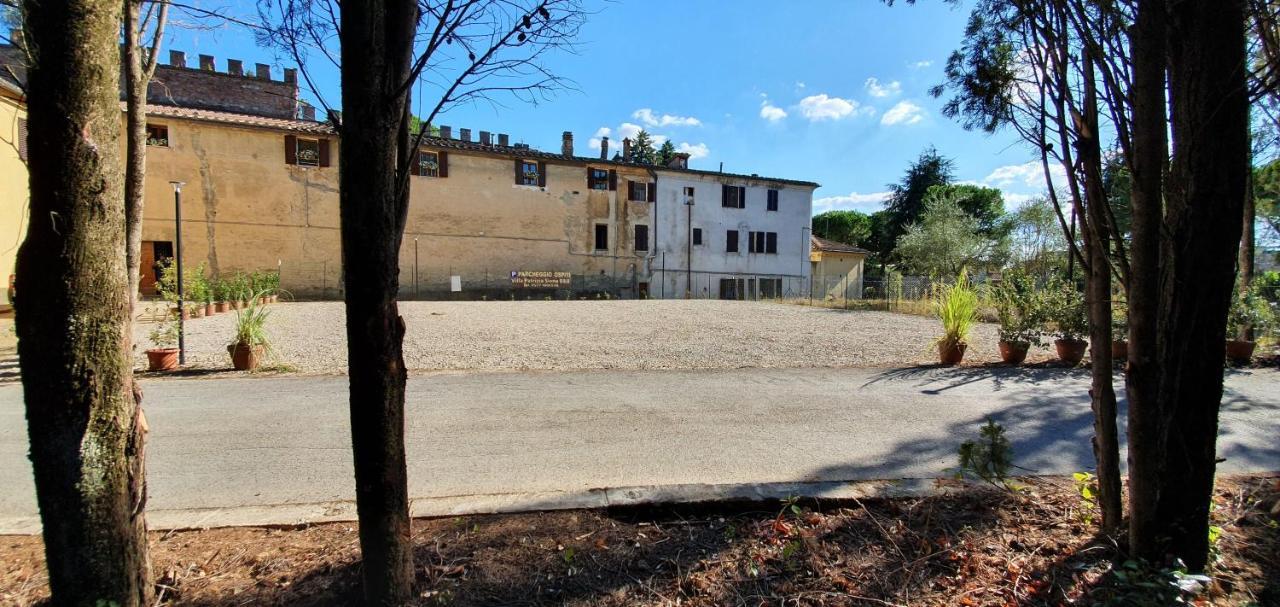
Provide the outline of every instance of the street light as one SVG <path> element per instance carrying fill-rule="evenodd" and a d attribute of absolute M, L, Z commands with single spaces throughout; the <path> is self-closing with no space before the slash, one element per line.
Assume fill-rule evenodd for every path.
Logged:
<path fill-rule="evenodd" d="M 178 329 L 179 365 L 185 365 L 185 358 L 184 321 L 183 323 L 184 297 L 183 275 L 182 264 L 181 215 L 181 189 L 185 182 L 181 181 L 169 181 L 174 190 L 175 218 L 175 249 L 174 249 L 177 287 Z"/>

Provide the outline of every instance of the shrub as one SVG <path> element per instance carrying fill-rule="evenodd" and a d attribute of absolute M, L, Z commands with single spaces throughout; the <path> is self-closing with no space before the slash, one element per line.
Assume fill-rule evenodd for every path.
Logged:
<path fill-rule="evenodd" d="M 269 311 L 265 305 L 259 303 L 262 296 L 266 295 L 265 291 L 257 291 L 250 295 L 247 306 L 236 310 L 236 316 L 235 335 L 230 345 L 261 346 L 270 349 L 270 342 L 265 330 L 266 321 L 269 315 Z"/>
<path fill-rule="evenodd" d="M 996 310 L 996 317 L 1000 325 L 999 336 L 1002 341 L 1037 346 L 1041 344 L 1041 331 L 1044 321 L 1043 293 L 1037 288 L 1034 278 L 1021 271 L 1012 270 L 1006 273 L 1002 281 L 991 289 L 991 298 Z"/>
<path fill-rule="evenodd" d="M 158 323 L 149 335 L 149 339 L 157 349 L 171 348 L 177 343 L 178 337 L 178 327 L 177 323 L 169 320 Z"/>
<path fill-rule="evenodd" d="M 1053 328 L 1060 339 L 1077 341 L 1085 339 L 1090 331 L 1083 295 L 1072 283 L 1059 279 L 1050 281 L 1045 291 L 1047 319 L 1052 322 Z"/>
<path fill-rule="evenodd" d="M 977 321 L 978 296 L 968 279 L 967 272 L 962 270 L 954 284 L 941 286 L 936 290 L 933 303 L 935 313 L 943 325 L 943 335 L 938 339 L 938 343 L 947 347 L 965 343 L 973 326 Z"/>
<path fill-rule="evenodd" d="M 1228 314 L 1227 333 L 1228 340 L 1236 337 L 1244 326 L 1252 326 L 1256 335 L 1266 335 L 1275 322 L 1277 313 L 1276 306 L 1260 294 L 1259 290 L 1256 286 L 1240 292 L 1238 288 L 1232 299 Z"/>
<path fill-rule="evenodd" d="M 1003 427 L 990 418 L 980 430 L 979 440 L 967 440 L 961 444 L 958 451 L 959 461 L 959 477 L 971 476 L 995 485 L 1008 487 L 1006 481 L 1009 471 L 1013 466 L 1013 450 L 1009 440 L 1005 437 Z"/>

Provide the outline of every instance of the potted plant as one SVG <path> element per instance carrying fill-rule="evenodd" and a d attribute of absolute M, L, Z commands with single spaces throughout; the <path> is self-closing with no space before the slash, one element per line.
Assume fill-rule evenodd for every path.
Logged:
<path fill-rule="evenodd" d="M 1089 328 L 1083 296 L 1071 283 L 1059 280 L 1048 291 L 1050 301 L 1048 311 L 1058 336 L 1054 343 L 1059 359 L 1070 366 L 1078 365 L 1083 358 L 1089 344 L 1084 338 L 1088 335 Z"/>
<path fill-rule="evenodd" d="M 1001 282 L 991 290 L 999 324 L 999 347 L 1002 360 L 1008 364 L 1017 365 L 1023 362 L 1031 345 L 1041 345 L 1040 332 L 1042 307 L 1040 303 L 1041 296 L 1036 287 L 1034 279 L 1022 272 L 1011 271 L 1006 273 Z"/>
<path fill-rule="evenodd" d="M 1255 335 L 1266 333 L 1269 328 L 1273 315 L 1269 302 L 1257 293 L 1256 289 L 1250 288 L 1241 293 L 1234 294 L 1228 314 L 1226 350 L 1226 357 L 1233 364 L 1242 365 L 1250 363 L 1257 341 L 1240 339 L 1243 328 L 1251 327 Z"/>
<path fill-rule="evenodd" d="M 268 294 L 268 300 L 270 303 L 274 303 L 278 301 L 280 289 L 280 276 L 278 272 L 266 272 L 264 278 L 265 287 Z"/>
<path fill-rule="evenodd" d="M 954 284 L 941 286 L 934 294 L 934 310 L 943 327 L 943 335 L 937 339 L 941 364 L 956 365 L 962 361 L 967 345 L 966 341 L 971 329 L 977 321 L 978 297 L 967 277 L 967 272 L 962 270 Z"/>
<path fill-rule="evenodd" d="M 271 347 L 265 331 L 265 324 L 269 311 L 260 303 L 261 291 L 253 294 L 245 308 L 236 310 L 236 332 L 232 342 L 226 347 L 236 370 L 251 370 L 257 367 Z"/>
<path fill-rule="evenodd" d="M 228 302 L 230 285 L 228 281 L 221 277 L 215 277 L 211 280 L 215 310 L 216 313 L 224 313 L 229 311 L 230 305 Z"/>
<path fill-rule="evenodd" d="M 1116 361 L 1123 361 L 1127 359 L 1128 313 L 1127 303 L 1123 295 L 1113 295 L 1112 304 L 1112 358 Z"/>
<path fill-rule="evenodd" d="M 154 347 L 145 351 L 148 358 L 148 371 L 169 371 L 178 368 L 179 349 L 174 346 L 178 339 L 178 325 L 170 319 L 159 323 L 151 332 L 149 337 Z"/>

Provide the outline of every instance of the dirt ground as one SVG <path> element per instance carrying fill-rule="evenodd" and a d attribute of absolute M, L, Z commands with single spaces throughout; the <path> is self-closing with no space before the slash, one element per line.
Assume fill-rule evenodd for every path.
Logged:
<path fill-rule="evenodd" d="M 1077 495 L 1069 478 L 1024 479 L 1025 488 L 1017 494 L 992 488 L 957 489 L 924 499 L 883 499 L 836 503 L 801 503 L 795 511 L 782 504 L 696 507 L 659 511 L 573 511 L 418 520 L 413 523 L 419 593 L 416 605 L 953 605 L 976 606 L 1103 604 L 1123 596 L 1132 598 L 1142 582 L 1172 589 L 1168 583 L 1121 568 L 1134 587 L 1123 585 L 1109 569 L 1116 552 L 1112 539 L 1093 535 L 1089 518 L 1096 515 Z M 152 560 L 163 605 L 323 605 L 356 603 L 358 588 L 358 542 L 353 522 L 285 529 L 235 528 L 152 533 Z M 1195 599 L 1199 605 L 1280 605 L 1280 476 L 1220 478 L 1213 517 L 1222 530 L 1209 583 Z M 48 595 L 39 537 L 0 537 L 0 604 L 36 605 Z M 1169 604 L 1169 597 L 1144 604 Z"/>
<path fill-rule="evenodd" d="M 576 301 L 401 302 L 400 310 L 406 324 L 405 363 L 411 371 L 456 370 L 703 369 L 815 367 L 893 367 L 936 362 L 937 319 L 870 310 L 850 311 L 776 303 L 703 300 Z M 274 363 L 286 369 L 310 373 L 346 373 L 345 312 L 340 302 L 273 303 L 267 329 L 275 347 Z M 225 369 L 230 362 L 225 348 L 233 333 L 234 312 L 187 322 L 188 361 L 191 368 L 204 370 Z M 998 361 L 995 325 L 978 324 L 970 340 L 968 360 L 979 363 Z M 144 350 L 153 325 L 145 315 L 135 329 L 139 366 L 145 365 Z M 1032 360 L 1048 359 L 1048 348 L 1032 354 Z"/>

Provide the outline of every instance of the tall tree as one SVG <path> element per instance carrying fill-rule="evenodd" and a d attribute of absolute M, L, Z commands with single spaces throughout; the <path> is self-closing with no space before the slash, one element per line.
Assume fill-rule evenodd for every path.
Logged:
<path fill-rule="evenodd" d="M 409 201 L 410 169 L 428 129 L 409 137 L 412 120 L 410 93 L 416 86 L 436 91 L 419 114 L 422 123 L 433 124 L 441 111 L 456 104 L 483 99 L 500 90 L 531 101 L 554 91 L 565 83 L 541 62 L 546 51 L 571 45 L 585 15 L 575 0 L 346 0 L 262 0 L 261 11 L 269 24 L 259 40 L 282 48 L 299 62 L 306 83 L 313 82 L 306 54 L 313 51 L 337 64 L 343 84 L 341 118 L 317 91 L 316 96 L 336 123 L 340 136 L 339 203 L 345 289 L 350 411 L 365 602 L 371 605 L 401 605 L 411 597 L 414 582 L 404 441 L 404 408 L 406 373 L 403 358 L 404 320 L 398 315 L 399 259 Z"/>
<path fill-rule="evenodd" d="M 631 155 L 630 160 L 638 163 L 650 165 L 655 164 L 658 158 L 657 153 L 653 145 L 652 137 L 647 131 L 641 130 L 636 136 L 635 140 L 631 143 Z"/>
<path fill-rule="evenodd" d="M 145 428 L 133 393 L 128 284 L 125 255 L 125 218 L 119 97 L 121 4 L 118 0 L 72 0 L 56 3 L 29 0 L 23 7 L 26 43 L 33 58 L 28 82 L 30 223 L 17 260 L 15 316 L 32 462 L 53 600 L 56 604 L 133 606 L 148 603 L 150 590 L 145 531 L 142 438 Z"/>
<path fill-rule="evenodd" d="M 1160 456 L 1133 461 L 1135 475 L 1155 475 L 1156 485 L 1142 484 L 1142 502 L 1134 502 L 1133 517 L 1144 521 L 1131 532 L 1131 547 L 1138 556 L 1153 560 L 1171 554 L 1183 560 L 1192 571 L 1202 571 L 1208 561 L 1209 513 L 1215 469 L 1218 416 L 1222 394 L 1224 351 L 1202 345 L 1224 342 L 1250 170 L 1248 65 L 1246 57 L 1244 1 L 1166 3 L 1158 0 L 1139 0 L 1140 9 L 1167 10 L 1165 35 L 1158 40 L 1135 39 L 1134 46 L 1163 42 L 1167 58 L 1171 153 L 1161 216 L 1159 201 L 1149 189 L 1134 198 L 1134 211 L 1156 216 L 1144 225 L 1143 239 L 1157 238 L 1156 264 L 1134 269 L 1158 275 L 1155 301 L 1144 300 L 1141 318 L 1130 321 L 1155 335 L 1154 372 L 1157 382 L 1130 384 L 1130 394 L 1139 396 L 1134 405 L 1144 410 L 1143 424 L 1154 419 L 1155 427 L 1144 425 L 1141 448 L 1154 448 Z"/>
<path fill-rule="evenodd" d="M 886 207 L 890 240 L 887 253 L 895 248 L 897 240 L 906 230 L 907 226 L 918 221 L 925 208 L 925 197 L 930 187 L 949 184 L 953 176 L 953 160 L 940 155 L 934 147 L 930 146 L 908 167 L 900 182 L 889 184 L 890 197 L 886 202 Z"/>
<path fill-rule="evenodd" d="M 872 222 L 870 216 L 855 210 L 832 210 L 820 214 L 813 217 L 811 222 L 813 234 L 819 237 L 866 248 L 872 233 Z"/>
<path fill-rule="evenodd" d="M 935 197 L 945 197 L 955 200 L 959 207 L 973 218 L 977 223 L 979 232 L 985 236 L 997 239 L 1007 236 L 1013 227 L 1005 213 L 1003 195 L 999 189 L 980 186 L 972 184 L 947 184 L 931 186 L 926 192 L 926 198 Z"/>
<path fill-rule="evenodd" d="M 657 153 L 657 164 L 661 166 L 668 166 L 675 155 L 677 150 L 675 146 L 670 139 L 666 139 L 660 146 Z"/>
<path fill-rule="evenodd" d="M 126 248 L 126 269 L 128 274 L 130 307 L 131 315 L 139 295 L 141 246 L 147 133 L 145 112 L 148 87 L 158 63 L 160 47 L 167 21 L 169 0 L 154 0 L 144 18 L 142 12 L 143 0 L 124 0 L 123 26 L 124 30 L 124 54 L 126 113 L 126 157 L 124 186 L 125 196 Z M 149 31 L 151 36 L 150 44 L 146 44 L 143 39 Z"/>
<path fill-rule="evenodd" d="M 909 226 L 905 234 L 899 239 L 895 254 L 907 272 L 935 276 L 956 276 L 966 268 L 973 270 L 988 264 L 996 265 L 1003 257 L 1000 242 L 983 232 L 980 222 L 961 206 L 961 195 L 933 187 L 925 202 L 925 209 L 919 221 Z"/>

